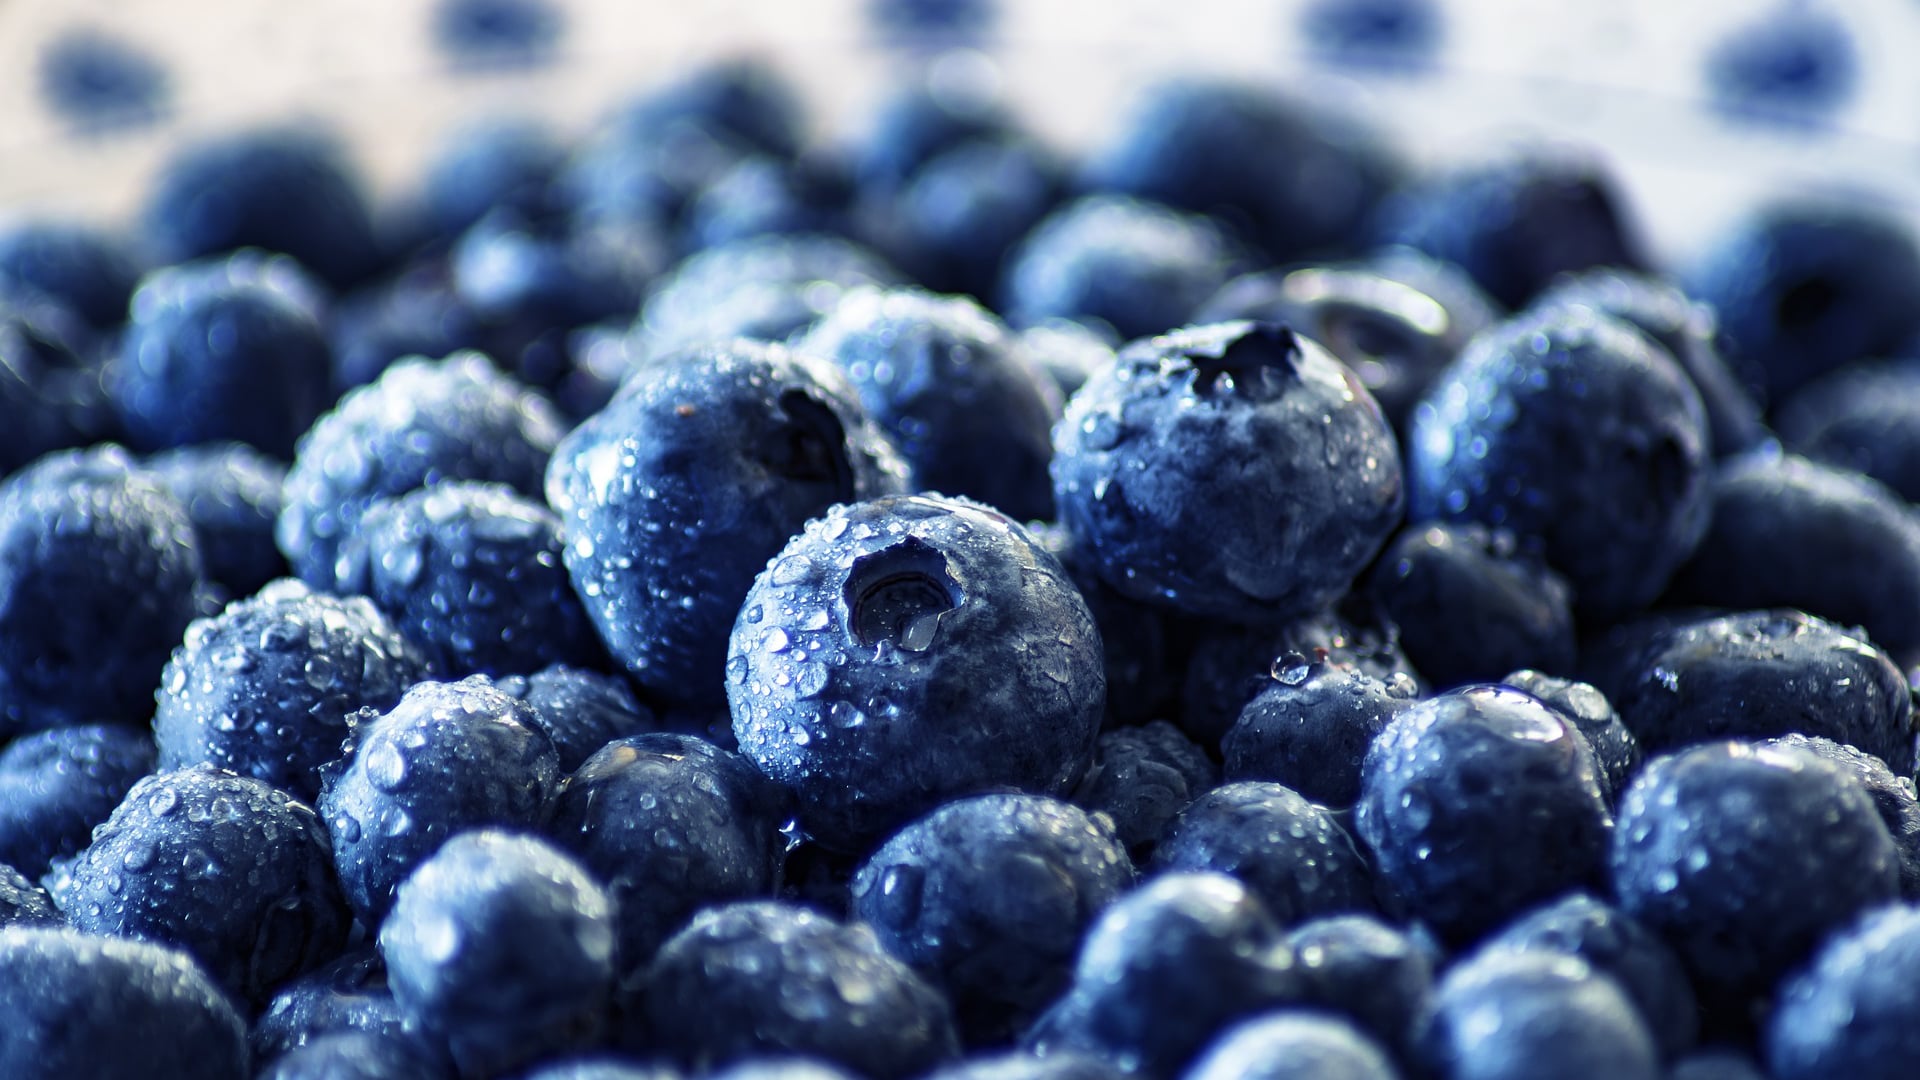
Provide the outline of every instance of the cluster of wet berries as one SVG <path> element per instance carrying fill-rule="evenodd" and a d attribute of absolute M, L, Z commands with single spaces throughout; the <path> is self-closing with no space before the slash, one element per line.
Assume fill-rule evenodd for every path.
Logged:
<path fill-rule="evenodd" d="M 1602 160 L 1538 146 L 1426 175 L 1352 120 L 1253 86 L 1191 79 L 1150 88 L 1097 153 L 1069 162 L 987 95 L 907 87 L 852 147 L 812 145 L 772 75 L 741 63 L 697 72 L 639 99 L 577 146 L 514 122 L 461 133 L 410 197 L 372 211 L 333 147 L 305 134 L 251 131 L 183 149 L 125 233 L 29 218 L 0 238 L 0 1074 L 10 1077 L 316 1078 L 1393 1078 L 1906 1077 L 1920 1048 L 1920 806 L 1910 669 L 1920 660 L 1920 361 L 1920 248 L 1891 214 L 1804 199 L 1762 207 L 1677 278 L 1653 269 Z"/>

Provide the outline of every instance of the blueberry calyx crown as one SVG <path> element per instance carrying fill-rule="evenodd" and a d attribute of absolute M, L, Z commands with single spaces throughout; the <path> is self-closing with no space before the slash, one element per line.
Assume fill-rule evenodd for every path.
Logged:
<path fill-rule="evenodd" d="M 778 396 L 777 404 L 788 423 L 779 428 L 769 440 L 764 459 L 771 471 L 788 479 L 804 483 L 825 485 L 831 489 L 831 500 L 838 503 L 851 502 L 855 496 L 853 468 L 847 453 L 847 439 L 844 425 L 829 406 L 804 390 L 789 389 Z"/>
<path fill-rule="evenodd" d="M 1275 374 L 1295 375 L 1301 350 L 1293 330 L 1285 324 L 1266 322 L 1246 322 L 1240 332 L 1204 346 L 1189 346 L 1180 352 L 1196 371 L 1195 391 L 1202 394 L 1265 396 L 1261 391 L 1277 390 Z"/>
<path fill-rule="evenodd" d="M 854 638 L 863 646 L 874 647 L 884 643 L 908 652 L 924 652 L 931 646 L 943 616 L 965 602 L 964 592 L 953 578 L 945 556 L 917 537 L 909 536 L 890 546 L 855 559 L 845 589 L 845 601 Z"/>

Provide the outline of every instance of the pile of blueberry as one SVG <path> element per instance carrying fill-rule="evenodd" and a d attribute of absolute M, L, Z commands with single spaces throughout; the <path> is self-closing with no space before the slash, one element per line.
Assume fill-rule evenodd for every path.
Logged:
<path fill-rule="evenodd" d="M 184 148 L 124 232 L 27 216 L 0 233 L 0 1077 L 316 1080 L 834 1080 L 1215 1080 L 1909 1078 L 1920 1059 L 1920 811 L 1912 672 L 1920 654 L 1920 358 L 1920 267 L 1920 245 L 1890 213 L 1799 198 L 1762 207 L 1691 268 L 1654 267 L 1602 158 L 1538 145 L 1425 174 L 1352 119 L 1252 86 L 1194 78 L 1150 88 L 1100 149 L 1075 161 L 1040 143 L 1002 101 L 938 84 L 902 88 L 852 146 L 809 142 L 789 91 L 768 70 L 740 62 L 689 74 L 620 110 L 580 144 L 506 120 L 460 133 L 407 197 L 372 206 L 333 145 L 307 131 L 253 130 Z"/>

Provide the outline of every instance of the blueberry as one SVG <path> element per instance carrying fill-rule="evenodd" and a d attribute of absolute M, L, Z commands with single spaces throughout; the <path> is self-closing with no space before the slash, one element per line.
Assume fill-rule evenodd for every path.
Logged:
<path fill-rule="evenodd" d="M 519 67 L 541 64 L 553 54 L 565 28 L 565 9 L 546 0 L 436 0 L 432 11 L 431 32 L 436 48 L 458 64 L 482 67 Z"/>
<path fill-rule="evenodd" d="M 1406 1056 L 1417 1022 L 1426 1015 L 1433 993 L 1437 958 L 1413 938 L 1371 916 L 1350 914 L 1315 919 L 1302 923 L 1287 935 L 1287 943 L 1294 951 L 1307 986 L 1306 999 L 1314 1008 L 1345 1016 L 1396 1056 Z"/>
<path fill-rule="evenodd" d="M 136 784 L 76 859 L 55 869 L 52 897 L 76 929 L 161 942 L 191 952 L 218 982 L 242 999 L 261 1001 L 275 985 L 337 954 L 345 942 L 350 919 L 330 865 L 328 838 L 311 807 L 260 781 L 203 765 L 149 776 Z"/>
<path fill-rule="evenodd" d="M 1099 913 L 1132 886 L 1132 864 L 1110 824 L 1056 799 L 1025 795 L 985 795 L 952 801 L 898 832 L 867 859 L 851 883 L 851 914 L 873 928 L 885 948 L 947 991 L 968 1042 L 992 1042 L 1020 1028 L 1065 989 L 1081 936 Z"/>
<path fill-rule="evenodd" d="M 1694 1046 L 1699 1024 L 1692 988 L 1676 954 L 1662 940 L 1640 922 L 1588 894 L 1577 893 L 1517 917 L 1487 941 L 1486 947 L 1557 953 L 1576 956 L 1590 964 L 1596 972 L 1613 977 L 1640 1012 L 1663 1058 L 1672 1058 Z"/>
<path fill-rule="evenodd" d="M 934 65 L 925 76 L 889 88 L 866 120 L 849 151 L 854 176 L 863 192 L 883 194 L 896 192 L 939 155 L 964 144 L 1011 135 L 1016 128 L 996 79 L 976 68 L 957 64 L 946 66 Z"/>
<path fill-rule="evenodd" d="M 638 225 L 579 226 L 562 219 L 531 217 L 511 208 L 497 208 L 463 232 L 448 253 L 451 282 L 461 300 L 482 319 L 498 324 L 517 324 L 535 331 L 551 328 L 573 328 L 607 318 L 629 316 L 640 306 L 647 283 L 665 259 L 652 232 Z"/>
<path fill-rule="evenodd" d="M 415 869 L 399 887 L 391 913 L 379 929 L 379 944 L 394 999 L 411 1022 L 445 1040 L 455 1062 L 466 1075 L 495 1075 L 561 1050 L 592 1046 L 610 997 L 614 973 L 615 934 L 612 901 L 575 861 L 537 838 L 486 829 L 455 836 Z"/>
<path fill-rule="evenodd" d="M 433 669 L 452 674 L 527 674 L 556 663 L 598 667 L 605 654 L 563 564 L 560 520 L 546 506 L 503 485 L 461 481 L 442 483 L 374 504 L 360 520 L 360 541 L 366 546 L 366 593 L 424 653 Z"/>
<path fill-rule="evenodd" d="M 462 349 L 480 349 L 486 342 L 487 332 L 478 315 L 454 292 L 445 258 L 416 260 L 397 274 L 367 286 L 346 297 L 330 310 L 329 338 L 334 358 L 333 389 L 340 394 L 373 381 L 396 361 L 411 356 L 443 356 Z"/>
<path fill-rule="evenodd" d="M 18 737 L 0 750 L 0 861 L 36 879 L 47 872 L 54 861 L 74 855 L 88 845 L 93 829 L 105 821 L 134 784 L 154 769 L 155 749 L 152 737 L 141 731 L 112 724 L 57 728 Z"/>
<path fill-rule="evenodd" d="M 904 490 L 907 472 L 891 443 L 866 417 L 845 378 L 825 362 L 775 346 L 742 340 L 665 357 L 634 378 L 612 404 L 577 428 L 559 447 L 548 470 L 548 498 L 567 522 L 566 566 L 591 618 L 613 655 L 639 684 L 669 700 L 706 706 L 720 700 L 727 631 L 756 574 L 800 527 L 835 504 Z"/>
<path fill-rule="evenodd" d="M 1884 761 L 1863 750 L 1826 738 L 1795 733 L 1768 740 L 1768 745 L 1808 752 L 1841 767 L 1858 781 L 1872 800 L 1898 851 L 1902 897 L 1910 899 L 1920 894 L 1920 803 L 1912 776 L 1895 774 Z"/>
<path fill-rule="evenodd" d="M 1020 331 L 1021 345 L 1032 363 L 1036 364 L 1052 378 L 1063 399 L 1072 395 L 1095 373 L 1114 362 L 1115 350 L 1110 338 L 1085 325 L 1067 320 L 1048 320 Z"/>
<path fill-rule="evenodd" d="M 1725 458 L 1760 445 L 1768 436 L 1757 403 L 1719 350 L 1719 323 L 1711 307 L 1691 300 L 1678 286 L 1660 278 L 1609 267 L 1564 277 L 1535 299 L 1535 310 L 1550 310 L 1557 306 L 1583 307 L 1632 324 L 1668 351 L 1687 374 L 1702 398 L 1714 458 Z"/>
<path fill-rule="evenodd" d="M 696 194 L 681 215 L 679 236 L 681 250 L 697 251 L 756 236 L 837 232 L 843 225 L 843 211 L 850 194 L 850 179 L 840 174 L 838 164 L 815 158 L 786 161 L 754 153 L 731 164 Z"/>
<path fill-rule="evenodd" d="M 1835 112 L 1852 98 L 1860 83 L 1860 52 L 1843 20 L 1824 10 L 1799 4 L 1780 4 L 1762 12 L 1754 21 L 1739 26 L 1713 44 L 1703 58 L 1702 77 L 1713 104 L 1728 115 L 1743 119 L 1811 120 Z"/>
<path fill-rule="evenodd" d="M 1749 215 L 1717 239 L 1688 279 L 1690 293 L 1716 310 L 1729 357 L 1759 374 L 1766 396 L 1777 401 L 1827 371 L 1900 348 L 1920 329 L 1911 298 L 1920 292 L 1920 248 L 1898 215 L 1853 202 L 1799 200 L 1770 203 Z"/>
<path fill-rule="evenodd" d="M 1423 390 L 1493 318 L 1470 280 L 1464 287 L 1475 299 L 1463 308 L 1368 265 L 1356 264 L 1262 271 L 1232 279 L 1197 311 L 1195 321 L 1214 322 L 1247 319 L 1287 324 L 1326 348 L 1353 370 L 1397 430 L 1404 430 L 1407 417 Z"/>
<path fill-rule="evenodd" d="M 1631 1001 L 1615 981 L 1575 956 L 1490 949 L 1450 970 L 1437 989 L 1434 1008 L 1421 1039 L 1421 1055 L 1431 1073 L 1453 1080 L 1510 1080 L 1546 1076 L 1587 1076 L 1631 1080 L 1655 1080 L 1661 1075 L 1654 1041 Z"/>
<path fill-rule="evenodd" d="M 1831 935 L 1820 947 L 1809 966 L 1784 983 L 1765 1033 L 1765 1052 L 1770 1076 L 1783 1080 L 1826 1080 L 1832 1078 L 1875 1080 L 1905 1076 L 1920 1045 L 1912 1019 L 1920 1009 L 1915 973 L 1920 973 L 1920 909 L 1903 904 L 1874 912 Z"/>
<path fill-rule="evenodd" d="M 243 1080 L 249 1076 L 245 1022 L 225 995 L 186 954 L 159 945 L 87 934 L 64 928 L 16 927 L 0 930 L 0 1003 L 9 1017 L 7 1038 L 0 1039 L 0 1074 L 24 1077 L 85 1077 L 107 1080 Z"/>
<path fill-rule="evenodd" d="M 1664 936 L 1687 965 L 1705 1005 L 1716 1008 L 1765 994 L 1779 975 L 1804 959 L 1821 938 L 1868 908 L 1894 899 L 1898 891 L 1898 852 L 1867 793 L 1842 768 L 1805 752 L 1734 742 L 1707 743 L 1654 760 L 1641 771 L 1622 798 L 1610 858 L 1612 887 L 1622 910 Z"/>
<path fill-rule="evenodd" d="M 195 615 L 202 584 L 202 561 L 186 509 L 141 474 L 123 450 L 108 446 L 47 456 L 0 484 L 0 730 L 8 733 L 93 722 L 141 723 L 150 714 L 152 699 L 168 656 Z"/>
<path fill-rule="evenodd" d="M 516 117 L 492 117 L 457 128 L 440 143 L 424 170 L 410 211 L 418 218 L 416 228 L 428 238 L 450 239 L 485 217 L 489 211 L 503 207 L 528 215 L 544 214 L 555 200 L 550 187 L 564 164 L 566 151 L 559 137 L 537 121 Z"/>
<path fill-rule="evenodd" d="M 1223 213 L 1259 241 L 1273 258 L 1289 260 L 1349 244 L 1385 189 L 1398 178 L 1399 164 L 1384 145 L 1353 118 L 1309 105 L 1264 87 L 1220 79 L 1182 77 L 1152 85 L 1130 109 L 1111 143 L 1096 153 L 1086 169 L 1088 185 L 1199 212 Z M 1141 330 L 1156 333 L 1176 322 Z"/>
<path fill-rule="evenodd" d="M 1320 916 L 1374 910 L 1372 876 L 1352 837 L 1331 812 L 1278 783 L 1243 781 L 1220 786 L 1194 800 L 1173 822 L 1154 852 L 1152 867 L 1158 873 L 1217 871 L 1237 878 L 1257 894 L 1275 919 L 1285 925 Z"/>
<path fill-rule="evenodd" d="M 635 346 L 642 358 L 666 356 L 687 348 L 714 344 L 738 337 L 779 340 L 805 329 L 835 305 L 844 291 L 859 285 L 891 285 L 899 275 L 871 252 L 842 238 L 820 235 L 771 235 L 747 238 L 707 250 L 682 262 L 656 284 L 635 326 Z"/>
<path fill-rule="evenodd" d="M 1862 626 L 1873 642 L 1904 667 L 1920 661 L 1920 530 L 1900 497 L 1874 480 L 1790 455 L 1776 457 L 1754 455 L 1729 464 L 1713 478 L 1711 524 L 1690 561 L 1676 574 L 1671 598 L 1733 609 L 1796 607 L 1840 626 Z"/>
<path fill-rule="evenodd" d="M 48 452 L 122 437 L 105 385 L 110 365 L 95 357 L 98 351 L 73 315 L 58 304 L 37 295 L 0 292 L 0 413 L 9 421 L 0 435 L 0 475 L 10 473 Z"/>
<path fill-rule="evenodd" d="M 1315 0 L 1300 13 L 1299 30 L 1316 54 L 1339 66 L 1364 71 L 1417 70 L 1429 65 L 1443 38 L 1444 22 L 1440 5 L 1433 0 Z"/>
<path fill-rule="evenodd" d="M 1634 270 L 1644 263 L 1629 211 L 1602 163 L 1562 147 L 1533 147 L 1429 177 L 1407 187 L 1383 201 L 1373 219 L 1375 236 L 1380 242 L 1407 246 L 1464 268 L 1498 303 L 1517 310 L 1562 273 L 1607 266 Z"/>
<path fill-rule="evenodd" d="M 1641 760 L 1640 745 L 1604 693 L 1591 684 L 1555 677 L 1531 669 L 1506 674 L 1499 682 L 1525 692 L 1558 710 L 1577 727 L 1586 738 L 1594 754 L 1603 790 L 1611 805 L 1625 788 Z"/>
<path fill-rule="evenodd" d="M 615 740 L 656 730 L 660 722 L 653 711 L 637 699 L 628 684 L 620 677 L 555 664 L 529 675 L 501 677 L 494 682 L 499 689 L 534 706 L 536 723 L 549 735 L 559 755 L 560 772 L 573 774 L 589 756 Z"/>
<path fill-rule="evenodd" d="M 1352 373 L 1318 346 L 1275 324 L 1232 322 L 1188 329 L 1132 344 L 1076 393 L 1055 433 L 1054 484 L 1062 522 L 1105 580 L 1124 595 L 1190 613 L 1245 623 L 1269 623 L 1314 612 L 1343 594 L 1399 521 L 1403 507 L 1400 459 L 1390 428 Z"/>
<path fill-rule="evenodd" d="M 364 598 L 345 599 L 311 592 L 297 581 L 284 580 L 191 625 L 164 672 L 153 722 L 163 770 L 205 762 L 263 780 L 306 800 L 320 791 L 319 767 L 337 758 L 361 708 L 388 710 L 430 670 L 421 653 Z"/>
<path fill-rule="evenodd" d="M 331 961 L 281 985 L 255 1019 L 248 1039 L 256 1060 L 266 1062 L 316 1040 L 343 1033 L 362 1032 L 393 1038 L 410 1037 L 403 1017 L 388 988 L 385 966 L 371 944 L 348 951 Z"/>
<path fill-rule="evenodd" d="M 1104 705 L 1105 685 L 1099 636 L 1083 601 L 1056 561 L 1018 524 L 975 502 L 929 496 L 899 496 L 835 508 L 806 526 L 756 579 L 733 630 L 726 676 L 734 730 L 743 755 L 797 797 L 805 830 L 828 847 L 854 851 L 952 797 L 999 788 L 1062 797 L 1087 769 Z"/>
<path fill-rule="evenodd" d="M 1183 1080 L 1397 1080 L 1398 1074 L 1387 1054 L 1367 1035 L 1343 1019 L 1306 1012 L 1283 1011 L 1242 1023 L 1226 1031 L 1183 1076 Z"/>
<path fill-rule="evenodd" d="M 1431 386 L 1413 416 L 1408 463 L 1411 519 L 1478 523 L 1510 530 L 1525 549 L 1536 550 L 1573 585 L 1576 611 L 1584 617 L 1615 619 L 1650 603 L 1706 531 L 1709 506 L 1707 434 L 1699 394 L 1668 354 L 1628 325 L 1584 309 L 1564 309 L 1521 317 L 1483 335 Z"/>
<path fill-rule="evenodd" d="M 980 500 L 1019 520 L 1053 518 L 1053 498 L 1046 466 L 1052 456 L 1051 429 L 1058 408 L 1049 382 L 1020 352 L 1018 341 L 995 317 L 966 298 L 945 298 L 914 290 L 854 289 L 793 345 L 797 352 L 833 359 L 844 368 L 870 416 L 895 439 L 920 488 Z"/>
<path fill-rule="evenodd" d="M 768 1057 L 746 1059 L 710 1075 L 715 1080 L 853 1080 L 853 1075 L 835 1066 L 804 1058 Z"/>
<path fill-rule="evenodd" d="M 1404 529 L 1380 556 L 1367 587 L 1384 617 L 1396 626 L 1409 661 L 1438 688 L 1493 680 L 1509 670 L 1531 667 L 1562 673 L 1572 669 L 1576 649 L 1570 590 L 1561 575 L 1519 552 L 1513 534 L 1478 524 L 1429 523 Z"/>
<path fill-rule="evenodd" d="M 1668 1080 L 1767 1080 L 1767 1077 L 1746 1053 L 1723 1046 L 1694 1052 L 1682 1057 L 1671 1064 L 1666 1075 Z"/>
<path fill-rule="evenodd" d="M 1109 906 L 1082 943 L 1071 992 L 1026 1035 L 1030 1045 L 1047 1056 L 1065 1050 L 1094 1051 L 1127 1071 L 1159 1076 L 1175 1075 L 1210 1043 L 1218 1032 L 1240 1019 L 1303 1000 L 1307 990 L 1305 979 L 1273 916 L 1249 888 L 1224 875 L 1175 873 L 1160 876 Z"/>
<path fill-rule="evenodd" d="M 349 904 L 364 926 L 378 927 L 401 881 L 453 834 L 482 827 L 531 827 L 544 820 L 558 780 L 557 752 L 534 718 L 532 707 L 493 687 L 483 675 L 453 683 L 423 682 L 412 687 L 388 713 L 360 714 L 346 767 L 327 781 L 317 805 L 333 837 L 334 862 Z"/>
<path fill-rule="evenodd" d="M 1013 1051 L 969 1058 L 929 1073 L 924 1080 L 1121 1080 L 1129 1074 L 1103 1059 L 1087 1054 L 1065 1052 L 1039 1056 L 1023 1051 Z"/>
<path fill-rule="evenodd" d="M 1794 452 L 1836 468 L 1858 471 L 1888 486 L 1910 503 L 1920 499 L 1920 440 L 1915 440 L 1915 423 L 1920 420 L 1920 367 L 1906 361 L 1893 363 L 1852 365 L 1810 383 L 1780 404 L 1774 418 L 1784 444 Z"/>
<path fill-rule="evenodd" d="M 792 157 L 799 147 L 804 119 L 799 108 L 800 97 L 777 69 L 758 59 L 737 57 L 704 64 L 678 76 L 631 104 L 618 121 L 630 131 L 642 135 L 679 121 L 695 124 L 776 156 Z"/>
<path fill-rule="evenodd" d="M 865 7 L 870 28 L 883 39 L 926 47 L 954 46 L 964 44 L 988 34 L 996 20 L 999 6 L 996 0 L 866 0 Z"/>
<path fill-rule="evenodd" d="M 1615 689 L 1613 699 L 1641 745 L 1651 753 L 1724 738 L 1760 738 L 1795 733 L 1826 736 L 1876 755 L 1901 774 L 1914 772 L 1916 727 L 1909 688 L 1899 667 L 1860 633 L 1793 610 L 1748 612 L 1681 624 L 1655 640 L 1631 681 Z"/>
<path fill-rule="evenodd" d="M 659 1047 L 697 1068 L 720 1067 L 755 1055 L 791 1054 L 814 1058 L 872 1078 L 918 1075 L 958 1053 L 949 1008 L 941 994 L 882 948 L 868 928 L 843 924 L 805 909 L 769 900 L 709 907 L 664 945 L 648 971 L 647 1015 Z"/>
<path fill-rule="evenodd" d="M 1303 796 L 1334 807 L 1351 807 L 1360 797 L 1362 763 L 1369 745 L 1397 713 L 1412 703 L 1415 693 L 1409 679 L 1385 681 L 1354 667 L 1312 659 L 1290 651 L 1274 661 L 1272 677 L 1244 709 L 1220 741 L 1227 779 L 1235 781 L 1270 781 L 1289 786 Z"/>
<path fill-rule="evenodd" d="M 19 924 L 58 924 L 64 922 L 61 914 L 45 891 L 27 878 L 16 867 L 0 863 L 0 926 Z"/>
<path fill-rule="evenodd" d="M 1139 862 L 1149 855 L 1179 811 L 1218 783 L 1220 770 L 1205 751 L 1167 721 L 1154 721 L 1141 726 L 1113 728 L 1099 734 L 1091 767 L 1073 794 L 1074 801 L 1091 812 L 1105 814 L 1112 820 L 1117 837 Z"/>
<path fill-rule="evenodd" d="M 770 893 L 786 846 L 780 832 L 784 819 L 784 800 L 746 761 L 693 736 L 659 733 L 625 737 L 603 747 L 568 778 L 557 799 L 547 832 L 602 881 L 616 905 L 620 971 L 627 973 L 646 964 L 664 941 L 705 905 Z"/>
<path fill-rule="evenodd" d="M 1169 656 L 1167 619 L 1158 609 L 1126 597 L 1107 585 L 1064 528 L 1052 523 L 1030 521 L 1029 526 L 1037 540 L 1058 559 L 1085 601 L 1102 638 L 1107 684 L 1107 726 L 1141 724 L 1162 713 L 1168 698 L 1175 687 L 1179 673 Z"/>
<path fill-rule="evenodd" d="M 739 138 L 685 116 L 648 120 L 629 117 L 602 125 L 569 160 L 555 179 L 554 194 L 561 208 L 582 223 L 636 224 L 667 234 L 694 194 L 754 150 Z"/>
<path fill-rule="evenodd" d="M 1030 139 L 1010 133 L 996 137 L 966 140 L 930 158 L 899 191 L 870 199 L 865 224 L 877 243 L 917 280 L 936 290 L 991 298 L 1010 250 L 1054 208 L 1062 195 L 1060 169 L 1050 152 Z"/>
<path fill-rule="evenodd" d="M 1431 698 L 1402 710 L 1376 738 L 1366 757 L 1357 812 L 1357 830 L 1373 853 L 1380 878 L 1409 910 L 1451 942 L 1466 943 L 1502 925 L 1509 916 L 1545 899 L 1596 880 L 1603 865 L 1612 821 L 1588 741 L 1564 714 L 1525 694 L 1498 686 L 1478 686 Z"/>
<path fill-rule="evenodd" d="M 274 527 L 282 507 L 286 466 L 243 444 L 231 443 L 182 447 L 150 458 L 144 464 L 151 478 L 186 507 L 209 579 L 236 598 L 252 595 L 269 582 L 287 574 L 287 563 L 274 542 Z"/>
<path fill-rule="evenodd" d="M 174 263 L 251 246 L 290 255 L 336 289 L 355 284 L 373 270 L 379 256 L 368 205 L 339 145 L 327 136 L 289 128 L 248 129 L 185 144 L 168 157 L 147 195 L 140 222 L 146 240 L 162 263 Z"/>
<path fill-rule="evenodd" d="M 522 1076 L 521 1080 L 678 1080 L 680 1074 L 663 1065 L 643 1065 L 608 1057 L 583 1057 L 548 1063 Z M 828 1073 L 825 1080 L 833 1080 L 838 1074 Z"/>
<path fill-rule="evenodd" d="M 1223 231 L 1209 219 L 1156 204 L 1115 195 L 1091 195 L 1065 205 L 1041 221 L 1008 256 L 999 287 L 1002 313 L 1018 326 L 1057 317 L 1106 324 L 1124 338 L 1162 333 L 1187 322 L 1196 309 L 1231 276 L 1240 255 Z"/>
<path fill-rule="evenodd" d="M 406 1039 L 363 1031 L 346 1031 L 321 1036 L 291 1049 L 277 1058 L 259 1074 L 260 1080 L 433 1080 L 446 1074 L 430 1054 Z"/>
<path fill-rule="evenodd" d="M 0 294 L 23 290 L 39 293 L 67 308 L 96 330 L 107 331 L 119 325 L 127 318 L 129 302 L 139 275 L 139 261 L 130 246 L 117 236 L 91 226 L 55 218 L 29 218 L 0 229 Z"/>
<path fill-rule="evenodd" d="M 127 432 L 137 442 L 157 449 L 224 440 L 239 440 L 279 459 L 291 458 L 296 440 L 330 402 L 331 356 L 322 324 L 307 299 L 315 288 L 290 259 L 247 250 L 217 261 L 164 269 L 144 279 L 134 298 L 113 395 Z"/>
<path fill-rule="evenodd" d="M 498 373 L 483 355 L 468 352 L 437 361 L 411 359 L 388 368 L 377 381 L 348 395 L 304 435 L 285 486 L 285 507 L 277 525 L 277 540 L 299 577 L 319 589 L 346 589 L 361 563 L 349 542 L 371 503 L 449 479 L 502 482 L 525 494 L 538 494 L 550 454 L 564 432 L 562 421 L 546 399 Z"/>
<path fill-rule="evenodd" d="M 139 126 L 158 120 L 170 107 L 171 79 L 163 65 L 145 49 L 119 35 L 91 27 L 75 25 L 58 32 L 41 48 L 37 61 L 37 89 L 44 105 L 81 131 L 100 132 Z"/>

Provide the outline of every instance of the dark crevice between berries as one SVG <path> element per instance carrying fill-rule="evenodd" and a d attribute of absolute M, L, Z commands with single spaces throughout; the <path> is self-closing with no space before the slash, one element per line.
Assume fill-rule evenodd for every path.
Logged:
<path fill-rule="evenodd" d="M 1820 322 L 1832 308 L 1839 296 L 1839 290 L 1833 282 L 1823 276 L 1815 276 L 1797 282 L 1781 294 L 1776 304 L 1775 317 L 1780 326 L 1790 329 L 1804 329 Z"/>
<path fill-rule="evenodd" d="M 1389 366 L 1399 366 L 1418 351 L 1410 333 L 1405 327 L 1390 319 L 1360 308 L 1335 304 L 1326 306 L 1319 320 L 1319 340 L 1338 356 L 1377 360 Z"/>
<path fill-rule="evenodd" d="M 855 496 L 853 469 L 847 453 L 846 432 L 839 418 L 830 407 L 805 391 L 789 390 L 781 394 L 777 403 L 788 422 L 773 433 L 767 455 L 767 466 L 776 474 L 796 482 L 822 485 L 830 489 L 829 500 L 839 503 L 852 502 Z"/>
<path fill-rule="evenodd" d="M 874 647 L 884 642 L 909 652 L 922 652 L 931 646 L 943 616 L 965 602 L 964 593 L 952 578 L 946 557 L 920 539 L 911 537 L 855 560 L 844 593 L 854 638 L 863 646 Z"/>
<path fill-rule="evenodd" d="M 1195 387 L 1201 393 L 1229 392 L 1248 392 L 1260 387 L 1268 386 L 1272 375 L 1293 376 L 1300 353 L 1299 345 L 1291 328 L 1279 323 L 1251 322 L 1244 331 L 1227 342 L 1217 353 L 1191 352 L 1187 357 L 1197 373 Z"/>

